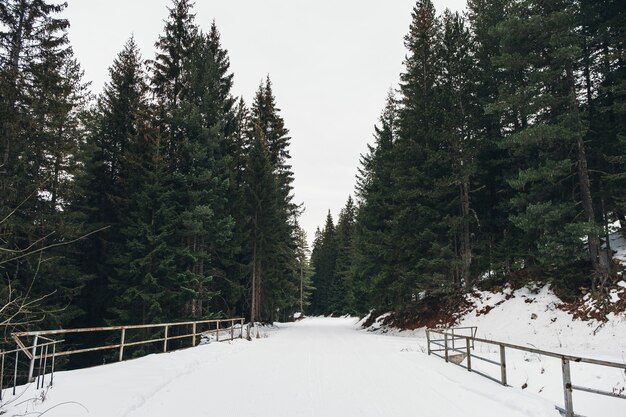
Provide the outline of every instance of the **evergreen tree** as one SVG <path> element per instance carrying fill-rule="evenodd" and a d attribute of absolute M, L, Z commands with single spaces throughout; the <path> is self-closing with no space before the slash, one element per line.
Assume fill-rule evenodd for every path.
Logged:
<path fill-rule="evenodd" d="M 91 326 L 103 323 L 107 314 L 107 310 L 112 307 L 112 283 L 118 280 L 115 271 L 116 262 L 115 255 L 116 249 L 123 253 L 125 242 L 120 239 L 124 209 L 128 208 L 127 201 L 128 195 L 136 192 L 130 187 L 131 179 L 136 173 L 128 163 L 132 149 L 131 143 L 139 134 L 141 126 L 145 123 L 148 116 L 147 87 L 140 54 L 134 39 L 130 38 L 109 69 L 110 78 L 98 100 L 89 124 L 92 131 L 87 144 L 88 160 L 85 166 L 85 174 L 79 180 L 84 190 L 83 201 L 81 205 L 85 223 L 92 228 L 106 228 L 88 239 L 82 247 L 82 272 L 92 278 L 78 301 L 87 314 L 80 320 L 83 324 Z"/>
<path fill-rule="evenodd" d="M 333 310 L 343 314 L 356 313 L 355 300 L 354 283 L 352 279 L 352 265 L 354 253 L 353 247 L 356 209 L 353 199 L 350 195 L 345 206 L 340 212 L 336 229 L 337 255 L 335 269 L 335 284 L 332 297 Z"/>
<path fill-rule="evenodd" d="M 509 201 L 513 195 L 513 190 L 507 180 L 515 170 L 515 164 L 508 151 L 505 147 L 500 146 L 502 137 L 501 114 L 488 108 L 498 97 L 499 89 L 506 90 L 516 79 L 515 71 L 503 71 L 494 64 L 495 58 L 500 55 L 500 36 L 495 27 L 503 20 L 508 0 L 489 1 L 481 0 L 469 0 L 467 16 L 471 29 L 473 49 L 475 56 L 474 79 L 478 104 L 482 110 L 478 112 L 474 125 L 476 138 L 474 186 L 470 198 L 480 226 L 474 229 L 476 233 L 473 262 L 478 272 L 488 271 L 489 275 L 495 272 L 501 275 L 510 273 L 513 264 L 520 231 L 509 222 Z"/>
<path fill-rule="evenodd" d="M 517 176 L 510 179 L 510 183 L 517 192 L 511 201 L 515 211 L 510 220 L 536 244 L 531 251 L 529 260 L 553 268 L 585 258 L 589 259 L 597 278 L 605 280 L 608 275 L 608 252 L 601 253 L 599 237 L 601 233 L 594 209 L 586 146 L 584 141 L 588 126 L 582 113 L 577 89 L 576 72 L 581 59 L 582 39 L 577 29 L 577 3 L 554 0 L 546 2 L 525 1 L 511 5 L 510 15 L 499 27 L 502 38 L 503 51 L 498 63 L 507 70 L 513 70 L 522 75 L 521 80 L 511 91 L 501 94 L 495 109 L 509 114 L 513 120 L 506 128 L 509 132 L 504 143 L 515 154 L 519 170 Z M 583 236 L 587 241 L 587 256 L 583 252 L 581 242 Z"/>
<path fill-rule="evenodd" d="M 445 158 L 439 158 L 439 163 L 447 165 L 449 173 L 444 175 L 436 185 L 439 190 L 437 197 L 440 215 L 447 217 L 449 226 L 448 236 L 452 241 L 456 259 L 453 278 L 457 285 L 461 283 L 468 285 L 472 282 L 471 271 L 473 252 L 472 234 L 476 226 L 476 216 L 470 201 L 470 190 L 476 169 L 476 156 L 479 145 L 477 141 L 477 123 L 479 107 L 475 99 L 476 95 L 475 54 L 470 34 L 461 15 L 446 10 L 443 17 L 442 40 L 438 53 L 443 74 L 439 77 L 435 91 L 439 108 L 447 110 L 441 114 L 441 123 L 435 133 L 440 143 L 439 150 L 444 149 L 447 154 Z M 454 206 L 448 203 L 455 202 Z"/>
<path fill-rule="evenodd" d="M 289 164 L 290 157 L 288 148 L 290 139 L 279 109 L 276 105 L 269 76 L 261 85 L 255 96 L 250 115 L 251 154 L 256 155 L 257 160 L 250 170 L 248 186 L 252 192 L 250 203 L 251 209 L 249 218 L 253 225 L 252 252 L 253 297 L 252 316 L 266 320 L 273 320 L 277 311 L 296 307 L 299 299 L 299 269 L 297 260 L 296 223 L 298 208 L 293 202 L 293 173 Z M 264 172 L 269 167 L 269 174 Z"/>
<path fill-rule="evenodd" d="M 337 241 L 335 227 L 332 217 L 329 210 L 325 225 L 321 232 L 317 233 L 314 243 L 311 259 L 311 263 L 313 270 L 312 282 L 315 289 L 313 293 L 311 307 L 311 313 L 317 315 L 334 313 L 333 296 L 333 292 L 336 288 L 336 265 L 338 252 L 337 249 Z"/>
<path fill-rule="evenodd" d="M 441 45 L 441 23 L 436 17 L 431 0 L 417 1 L 413 14 L 413 20 L 405 42 L 409 52 L 405 64 L 406 68 L 401 77 L 401 102 L 398 139 L 394 146 L 394 170 L 392 175 L 394 186 L 394 204 L 391 225 L 391 241 L 393 245 L 393 258 L 387 260 L 396 265 L 395 278 L 389 287 L 390 297 L 386 302 L 396 305 L 406 304 L 417 292 L 426 290 L 439 291 L 443 285 L 452 283 L 454 253 L 448 234 L 448 225 L 445 216 L 450 210 L 446 198 L 448 194 L 450 155 L 444 141 L 437 134 L 443 114 L 437 104 L 436 87 L 441 68 L 439 52 Z"/>
<path fill-rule="evenodd" d="M 375 126 L 374 145 L 368 145 L 369 151 L 367 155 L 362 156 L 356 188 L 358 203 L 355 228 L 352 273 L 357 304 L 354 308 L 361 313 L 366 312 L 372 307 L 384 305 L 389 296 L 390 285 L 395 276 L 393 260 L 393 248 L 390 231 L 395 185 L 392 181 L 392 175 L 394 163 L 394 154 L 393 149 L 398 133 L 398 115 L 397 104 L 391 91 L 379 120 L 379 125 Z"/>
<path fill-rule="evenodd" d="M 160 35 L 156 43 L 157 53 L 155 59 L 150 62 L 152 67 L 151 82 L 153 93 L 157 103 L 156 121 L 163 141 L 164 155 L 168 160 L 170 170 L 176 170 L 179 156 L 179 148 L 182 133 L 177 116 L 179 105 L 184 89 L 185 69 L 189 68 L 188 62 L 191 57 L 198 34 L 198 28 L 195 23 L 195 15 L 191 13 L 192 3 L 188 0 L 172 0 L 172 6 L 168 8 L 168 18 L 165 23 L 164 33 Z"/>
<path fill-rule="evenodd" d="M 86 101 L 86 86 L 81 80 L 82 72 L 68 44 L 66 31 L 70 23 L 56 16 L 66 7 L 39 1 L 6 1 L 0 8 L 0 120 L 0 241 L 4 250 L 0 260 L 5 284 L 22 296 L 34 299 L 45 297 L 44 306 L 50 313 L 40 325 L 56 325 L 75 316 L 79 311 L 73 306 L 64 309 L 85 283 L 76 273 L 72 249 L 66 246 L 81 237 L 82 231 L 77 219 L 70 215 L 77 190 L 73 179 L 80 169 L 78 158 L 82 132 L 79 118 Z"/>

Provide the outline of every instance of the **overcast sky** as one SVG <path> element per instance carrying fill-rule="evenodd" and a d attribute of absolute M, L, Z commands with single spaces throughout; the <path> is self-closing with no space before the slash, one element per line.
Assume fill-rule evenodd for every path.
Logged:
<path fill-rule="evenodd" d="M 268 73 L 272 79 L 277 102 L 292 136 L 291 151 L 295 180 L 296 201 L 303 203 L 306 210 L 300 221 L 311 242 L 316 226 L 322 226 L 329 208 L 336 220 L 339 211 L 353 190 L 360 154 L 365 152 L 389 89 L 396 88 L 405 54 L 403 39 L 409 28 L 414 0 L 195 0 L 196 24 L 207 31 L 214 18 L 221 33 L 223 46 L 228 50 L 235 84 L 233 94 L 244 97 L 248 104 L 261 81 Z M 84 69 L 86 81 L 92 81 L 92 91 L 98 93 L 108 78 L 108 68 L 128 38 L 133 34 L 145 59 L 154 57 L 154 44 L 162 28 L 170 0 L 69 0 L 65 14 L 71 24 L 69 36 L 76 55 Z M 462 0 L 434 0 L 438 13 L 442 13 L 445 7 L 460 11 L 466 3 Z"/>

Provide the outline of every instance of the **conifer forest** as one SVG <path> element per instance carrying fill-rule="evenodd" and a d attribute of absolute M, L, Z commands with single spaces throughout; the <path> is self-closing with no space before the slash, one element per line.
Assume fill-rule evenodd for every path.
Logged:
<path fill-rule="evenodd" d="M 63 18 L 64 4 L 47 0 L 0 0 L 0 297 L 0 320 L 6 329 L 42 329 L 152 323 L 219 317 L 243 317 L 252 322 L 288 321 L 297 312 L 313 315 L 366 315 L 370 310 L 410 312 L 423 300 L 440 303 L 477 286 L 539 279 L 551 283 L 564 299 L 580 296 L 580 287 L 601 293 L 619 278 L 609 238 L 626 213 L 626 4 L 621 0 L 469 0 L 465 11 L 435 10 L 431 0 L 416 0 L 405 41 L 406 53 L 399 84 L 390 90 L 374 129 L 367 153 L 362 155 L 354 189 L 336 219 L 330 212 L 309 244 L 298 219 L 307 205 L 294 198 L 294 174 L 290 154 L 291 135 L 270 75 L 264 77 L 253 97 L 235 97 L 228 52 L 222 43 L 217 23 L 201 31 L 191 0 L 172 0 L 153 56 L 144 58 L 132 36 L 121 46 L 102 91 L 92 91 L 67 37 L 70 22 Z"/>

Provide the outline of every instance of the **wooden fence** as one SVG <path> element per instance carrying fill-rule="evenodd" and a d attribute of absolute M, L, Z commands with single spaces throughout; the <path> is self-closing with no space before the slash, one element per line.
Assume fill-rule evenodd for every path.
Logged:
<path fill-rule="evenodd" d="M 463 328 L 426 329 L 428 355 L 434 355 L 440 357 L 446 361 L 463 367 L 462 363 L 465 359 L 465 368 L 470 371 L 501 384 L 507 386 L 506 349 L 513 349 L 560 359 L 562 367 L 562 381 L 564 396 L 564 409 L 557 407 L 566 417 L 575 417 L 572 396 L 574 390 L 618 398 L 626 399 L 626 395 L 610 391 L 596 389 L 573 384 L 570 369 L 570 362 L 585 363 L 600 366 L 611 367 L 626 370 L 626 364 L 558 353 L 502 342 L 479 338 L 475 337 L 477 328 L 472 326 Z M 498 346 L 500 355 L 498 361 L 476 355 L 473 351 L 475 342 Z M 482 361 L 500 367 L 500 379 L 495 378 L 490 375 L 472 368 L 472 363 L 474 359 Z M 469 332 L 471 334 L 461 334 Z"/>
<path fill-rule="evenodd" d="M 216 341 L 232 340 L 236 338 L 243 338 L 244 328 L 244 318 L 230 318 L 230 319 L 193 321 L 138 325 L 66 329 L 17 332 L 10 334 L 17 345 L 16 349 L 8 351 L 0 351 L 0 401 L 2 400 L 6 389 L 12 387 L 13 396 L 16 392 L 16 386 L 21 382 L 36 382 L 37 389 L 44 386 L 47 374 L 49 374 L 49 385 L 53 385 L 56 358 L 90 352 L 118 349 L 117 360 L 123 361 L 125 348 L 142 345 L 162 343 L 162 351 L 167 352 L 173 340 L 191 339 L 191 346 L 196 346 L 199 337 L 213 335 Z M 49 336 L 64 336 L 70 334 L 102 333 L 100 332 L 119 332 L 119 342 L 100 346 L 93 346 L 77 349 L 62 349 L 65 339 L 54 339 Z M 143 340 L 128 340 L 128 330 L 152 329 L 162 335 Z M 19 373 L 20 356 L 25 356 L 28 361 L 28 373 Z M 9 384 L 4 383 L 8 380 Z"/>

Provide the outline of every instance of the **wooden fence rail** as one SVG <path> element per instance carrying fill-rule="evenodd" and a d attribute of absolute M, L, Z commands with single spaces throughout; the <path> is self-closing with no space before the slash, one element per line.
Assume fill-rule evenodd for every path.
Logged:
<path fill-rule="evenodd" d="M 434 355 L 459 366 L 463 367 L 462 362 L 466 361 L 466 369 L 503 385 L 507 385 L 506 349 L 513 349 L 560 359 L 562 368 L 562 378 L 565 408 L 556 407 L 567 417 L 575 417 L 572 398 L 572 391 L 577 390 L 607 396 L 626 399 L 626 395 L 614 392 L 579 386 L 572 383 L 570 368 L 570 362 L 583 363 L 626 370 L 626 364 L 564 354 L 518 345 L 475 337 L 477 328 L 473 327 L 462 328 L 426 329 L 428 355 Z M 499 346 L 499 361 L 479 356 L 472 352 L 475 342 Z M 500 380 L 485 373 L 472 368 L 472 362 L 475 359 L 500 367 Z M 459 331 L 470 329 L 471 335 L 459 334 Z M 458 348 L 454 341 L 463 341 Z"/>
<path fill-rule="evenodd" d="M 55 358 L 90 352 L 119 349 L 117 359 L 121 362 L 124 358 L 124 350 L 129 347 L 162 342 L 162 351 L 167 353 L 169 344 L 172 340 L 191 339 L 191 346 L 196 346 L 198 336 L 213 334 L 216 341 L 235 340 L 235 328 L 239 330 L 238 338 L 243 338 L 244 328 L 244 318 L 229 318 L 229 319 L 192 321 L 137 325 L 82 328 L 30 331 L 11 333 L 12 338 L 16 342 L 17 348 L 9 351 L 0 351 L 0 401 L 2 401 L 5 387 L 4 382 L 7 377 L 11 378 L 13 387 L 13 396 L 18 384 L 18 375 L 26 376 L 26 382 L 37 382 L 37 389 L 44 386 L 46 375 L 50 373 L 50 386 L 54 382 Z M 119 331 L 119 343 L 75 349 L 62 350 L 60 347 L 65 339 L 54 340 L 48 336 L 53 336 L 82 333 L 107 332 L 115 332 Z M 162 332 L 163 336 L 144 340 L 129 341 L 127 331 L 141 329 L 154 329 Z M 20 355 L 24 355 L 28 360 L 28 372 L 23 374 L 19 372 L 18 367 Z M 6 372 L 7 368 L 5 359 L 10 355 L 14 362 L 12 366 L 13 376 Z M 185 328 L 192 328 L 187 334 Z M 172 333 L 172 328 L 179 331 Z"/>

